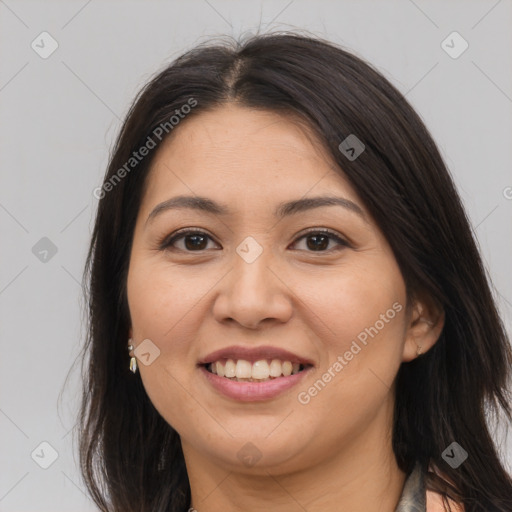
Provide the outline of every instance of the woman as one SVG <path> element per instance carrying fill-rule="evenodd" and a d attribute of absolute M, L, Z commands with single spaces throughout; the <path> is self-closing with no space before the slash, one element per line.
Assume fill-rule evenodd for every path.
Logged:
<path fill-rule="evenodd" d="M 486 423 L 487 407 L 512 419 L 508 391 L 512 355 L 464 210 L 443 160 L 422 121 L 398 91 L 368 64 L 333 44 L 317 38 L 288 33 L 256 36 L 242 43 L 199 46 L 176 60 L 147 84 L 134 103 L 121 130 L 102 187 L 94 192 L 100 201 L 84 278 L 90 281 L 88 357 L 80 422 L 80 452 L 83 475 L 96 505 L 106 511 L 330 510 L 371 511 L 512 511 L 512 485 Z"/>

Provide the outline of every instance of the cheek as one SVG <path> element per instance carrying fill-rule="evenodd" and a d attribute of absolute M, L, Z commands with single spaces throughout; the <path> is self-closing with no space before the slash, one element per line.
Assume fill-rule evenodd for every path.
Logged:
<path fill-rule="evenodd" d="M 194 309 L 206 292 L 215 282 L 215 276 L 203 275 L 203 279 L 194 279 L 190 272 L 184 269 L 170 268 L 161 262 L 155 263 L 147 262 L 135 262 L 130 269 L 127 286 L 128 300 L 135 339 L 152 337 L 165 347 L 172 344 L 174 349 L 180 349 L 179 340 L 187 338 L 186 333 L 187 328 L 193 327 L 188 319 L 193 315 Z"/>
<path fill-rule="evenodd" d="M 392 338 L 398 342 L 404 335 L 404 317 L 402 313 L 405 309 L 405 287 L 398 269 L 391 263 L 387 265 L 373 264 L 359 265 L 352 265 L 309 278 L 303 278 L 298 282 L 296 292 L 305 306 L 305 311 L 309 311 L 308 317 L 314 320 L 313 332 L 317 332 L 325 347 L 338 351 L 349 348 L 352 340 L 361 334 L 360 340 L 364 342 L 365 335 L 371 339 L 369 331 L 376 336 L 375 327 L 380 338 Z"/>
<path fill-rule="evenodd" d="M 315 333 L 321 356 L 320 368 L 316 372 L 312 387 L 300 390 L 303 394 L 298 399 L 300 404 L 314 404 L 314 408 L 333 410 L 329 415 L 344 415 L 346 411 L 359 411 L 361 418 L 368 414 L 389 394 L 392 383 L 401 363 L 405 329 L 405 288 L 399 269 L 391 263 L 380 265 L 351 266 L 346 272 L 338 270 L 325 278 L 302 281 L 300 295 L 312 320 L 311 329 Z M 339 404 L 339 408 L 333 411 L 334 403 Z"/>
<path fill-rule="evenodd" d="M 156 263 L 133 259 L 128 273 L 127 290 L 129 307 L 134 339 L 136 345 L 148 338 L 159 349 L 159 354 L 150 365 L 138 364 L 139 372 L 145 389 L 152 403 L 166 421 L 179 431 L 182 429 L 181 418 L 198 415 L 194 409 L 197 405 L 184 390 L 190 388 L 190 370 L 195 364 L 194 345 L 192 341 L 196 338 L 202 312 L 200 300 L 214 285 L 219 277 L 203 274 L 202 278 L 194 279 L 190 271 L 171 269 L 160 262 Z"/>

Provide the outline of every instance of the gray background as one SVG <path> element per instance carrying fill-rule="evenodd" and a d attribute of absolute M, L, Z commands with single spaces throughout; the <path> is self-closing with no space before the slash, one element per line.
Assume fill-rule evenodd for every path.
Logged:
<path fill-rule="evenodd" d="M 91 193 L 101 183 L 111 143 L 134 95 L 147 79 L 172 58 L 212 35 L 238 35 L 248 31 L 302 28 L 341 44 L 374 64 L 413 104 L 428 125 L 457 183 L 489 270 L 508 331 L 512 331 L 512 238 L 511 234 L 512 204 L 512 38 L 510 1 L 303 1 L 299 0 L 255 1 L 196 0 L 188 1 L 53 1 L 37 2 L 0 0 L 0 131 L 1 160 L 0 219 L 1 232 L 0 299 L 1 352 L 0 363 L 0 511 L 92 511 L 96 509 L 83 492 L 84 487 L 77 470 L 71 431 L 78 403 L 79 371 L 73 372 L 59 402 L 59 395 L 84 336 L 80 281 L 97 201 Z M 446 53 L 440 43 L 455 30 L 469 43 L 469 48 L 455 60 Z M 60 46 L 45 60 L 31 48 L 32 41 L 48 49 L 50 40 L 40 43 L 42 31 L 48 31 Z M 512 445 L 503 445 L 505 463 L 512 469 Z M 39 465 L 51 462 L 51 449 L 41 443 L 48 442 L 59 455 L 46 470 Z M 48 242 L 41 238 L 47 237 L 58 251 L 43 253 Z"/>

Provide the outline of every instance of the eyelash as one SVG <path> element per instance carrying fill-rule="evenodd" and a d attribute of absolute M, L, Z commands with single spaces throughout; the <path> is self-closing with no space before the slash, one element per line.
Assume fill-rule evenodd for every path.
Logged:
<path fill-rule="evenodd" d="M 171 250 L 175 249 L 186 253 L 205 252 L 206 250 L 193 251 L 181 249 L 171 248 L 172 244 L 190 234 L 201 235 L 213 239 L 209 234 L 199 229 L 193 229 L 187 228 L 183 230 L 176 232 L 170 236 L 163 238 L 158 244 L 160 250 Z M 305 251 L 307 252 L 329 253 L 333 251 L 340 250 L 345 247 L 351 247 L 348 241 L 342 238 L 336 233 L 328 229 L 314 229 L 314 228 L 299 236 L 299 238 L 295 241 L 299 241 L 308 236 L 315 234 L 322 234 L 327 235 L 332 240 L 336 241 L 341 247 L 326 250 L 316 251 Z"/>

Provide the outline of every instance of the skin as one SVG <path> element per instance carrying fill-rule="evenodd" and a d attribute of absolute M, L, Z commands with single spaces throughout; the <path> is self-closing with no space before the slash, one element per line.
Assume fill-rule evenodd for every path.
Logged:
<path fill-rule="evenodd" d="M 140 375 L 149 397 L 163 418 L 180 434 L 192 492 L 192 505 L 200 512 L 256 510 L 325 512 L 338 510 L 395 511 L 406 476 L 398 467 L 391 446 L 394 380 L 401 363 L 414 359 L 419 345 L 423 353 L 433 346 L 442 330 L 443 316 L 426 300 L 407 303 L 404 280 L 389 245 L 350 184 L 312 134 L 290 117 L 229 104 L 183 121 L 156 154 L 136 222 L 127 283 L 133 345 L 149 338 L 161 352 L 150 365 L 139 364 Z M 313 359 L 315 367 L 299 385 L 271 400 L 251 403 L 236 401 L 216 393 L 197 368 L 198 359 L 215 350 L 236 344 L 248 346 L 273 345 Z M 349 347 L 358 334 L 374 324 L 395 303 L 404 306 L 307 405 L 298 402 L 297 393 L 308 390 Z M 348 199 L 359 205 L 364 217 L 340 206 L 324 206 L 277 220 L 272 213 L 279 202 L 328 194 Z M 181 194 L 205 196 L 228 206 L 233 214 L 222 216 L 189 209 L 167 210 L 146 223 L 155 205 Z M 183 238 L 167 249 L 159 249 L 159 240 L 185 227 L 200 229 L 210 235 L 199 250 L 188 249 Z M 328 246 L 317 250 L 303 233 L 310 228 L 329 228 L 351 243 L 346 247 L 331 239 Z M 261 245 L 263 253 L 250 265 L 239 256 L 235 248 L 249 235 Z M 250 441 L 262 456 L 253 466 L 246 466 L 236 455 Z"/>

